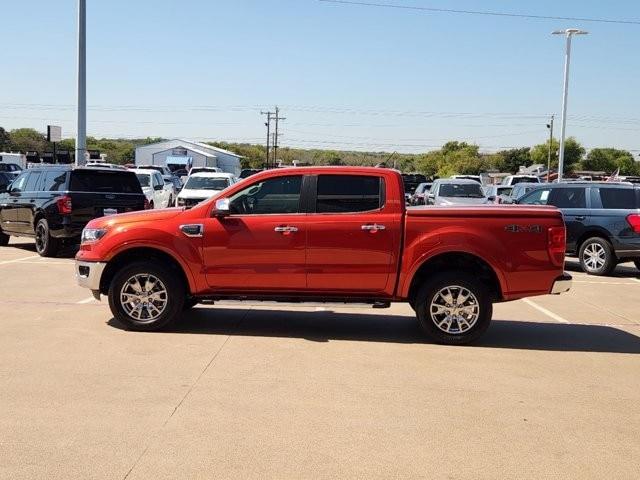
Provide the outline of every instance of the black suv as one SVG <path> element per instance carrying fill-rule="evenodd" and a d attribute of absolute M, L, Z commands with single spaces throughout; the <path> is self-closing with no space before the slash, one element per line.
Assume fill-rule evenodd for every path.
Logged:
<path fill-rule="evenodd" d="M 91 168 L 71 168 L 67 166 L 33 167 L 24 171 L 0 193 L 0 246 L 7 245 L 10 236 L 22 236 L 35 238 L 37 252 L 42 256 L 54 256 L 64 241 L 78 241 L 85 225 L 94 218 L 112 214 L 144 209 L 146 205 L 145 198 L 136 175 L 132 172 L 124 170 Z"/>
<path fill-rule="evenodd" d="M 567 253 L 577 255 L 582 268 L 586 273 L 596 275 L 608 275 L 614 270 L 617 264 L 632 260 L 640 270 L 640 186 L 628 183 L 580 182 L 568 182 L 553 184 L 542 184 L 515 202 L 519 204 L 538 205 L 554 205 L 562 211 L 567 229 Z"/>

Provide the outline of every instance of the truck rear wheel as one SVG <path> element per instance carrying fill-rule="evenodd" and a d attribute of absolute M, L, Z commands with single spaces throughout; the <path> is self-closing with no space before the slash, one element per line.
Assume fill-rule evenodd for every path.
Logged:
<path fill-rule="evenodd" d="M 0 246 L 7 246 L 9 242 L 10 238 L 10 236 L 0 231 Z"/>
<path fill-rule="evenodd" d="M 169 268 L 150 262 L 137 262 L 123 268 L 115 274 L 110 286 L 108 294 L 110 308 L 115 318 L 131 330 L 142 331 L 155 331 L 165 328 L 179 317 L 182 311 L 185 297 L 185 287 L 173 272 Z"/>
<path fill-rule="evenodd" d="M 468 344 L 478 339 L 487 329 L 490 323 L 492 315 L 492 305 L 489 293 L 482 281 L 471 275 L 463 272 L 444 272 L 428 280 L 421 288 L 416 296 L 415 305 L 418 322 L 427 336 L 438 343 L 452 345 Z"/>
<path fill-rule="evenodd" d="M 54 257 L 58 252 L 60 247 L 60 243 L 58 239 L 51 236 L 51 235 L 48 223 L 45 218 L 41 218 L 36 222 L 35 233 L 35 244 L 37 253 L 43 257 Z"/>

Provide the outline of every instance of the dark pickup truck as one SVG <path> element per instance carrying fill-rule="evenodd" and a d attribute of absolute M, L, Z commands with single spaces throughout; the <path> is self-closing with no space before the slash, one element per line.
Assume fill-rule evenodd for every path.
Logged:
<path fill-rule="evenodd" d="M 107 215 L 141 210 L 146 207 L 145 197 L 134 173 L 123 170 L 91 168 L 71 168 L 67 166 L 49 166 L 31 168 L 24 171 L 0 193 L 0 246 L 7 245 L 10 236 L 35 237 L 36 251 L 42 256 L 54 256 L 63 242 L 68 241 L 78 242 L 83 228 L 90 220 Z"/>

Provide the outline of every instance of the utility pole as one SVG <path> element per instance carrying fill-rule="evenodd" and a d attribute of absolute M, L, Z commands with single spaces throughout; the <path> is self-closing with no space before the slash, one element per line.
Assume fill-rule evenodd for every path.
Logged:
<path fill-rule="evenodd" d="M 555 35 L 566 35 L 566 40 L 565 59 L 564 74 L 561 129 L 559 153 L 558 178 L 558 182 L 562 181 L 564 166 L 565 134 L 566 132 L 566 122 L 567 106 L 569 79 L 569 74 L 571 51 L 571 40 L 574 35 L 585 35 L 589 33 L 575 28 L 551 32 Z"/>
<path fill-rule="evenodd" d="M 264 125 L 267 127 L 266 153 L 266 159 L 265 166 L 268 170 L 269 166 L 269 160 L 270 138 L 270 126 L 272 118 L 273 113 L 275 112 L 267 111 L 266 112 L 260 111 L 261 115 L 267 115 L 267 120 Z"/>
<path fill-rule="evenodd" d="M 548 160 L 547 179 L 547 183 L 551 182 L 550 181 L 550 169 L 551 161 L 552 145 L 553 137 L 554 117 L 553 113 L 551 116 L 550 123 L 546 125 L 550 132 L 548 151 Z"/>
<path fill-rule="evenodd" d="M 77 94 L 77 124 L 76 137 L 75 160 L 75 165 L 85 165 L 86 161 L 86 83 L 86 0 L 78 0 L 78 27 L 77 50 L 78 59 Z"/>
<path fill-rule="evenodd" d="M 277 163 L 278 157 L 277 158 L 278 140 L 279 135 L 278 131 L 278 128 L 279 120 L 284 120 L 287 118 L 283 117 L 279 117 L 279 109 L 276 105 L 275 110 L 275 126 L 274 147 L 274 163 Z"/>

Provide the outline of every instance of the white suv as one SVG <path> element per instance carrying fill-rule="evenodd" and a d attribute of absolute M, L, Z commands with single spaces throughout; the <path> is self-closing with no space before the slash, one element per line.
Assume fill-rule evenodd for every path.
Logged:
<path fill-rule="evenodd" d="M 172 198 L 172 194 L 170 190 L 165 188 L 165 183 L 161 173 L 156 170 L 146 169 L 131 169 L 136 175 L 149 204 L 150 208 L 166 208 L 171 206 Z"/>
<path fill-rule="evenodd" d="M 183 206 L 189 208 L 211 197 L 230 186 L 238 181 L 235 175 L 227 173 L 201 172 L 189 175 L 184 186 L 177 197 L 176 206 Z"/>

